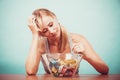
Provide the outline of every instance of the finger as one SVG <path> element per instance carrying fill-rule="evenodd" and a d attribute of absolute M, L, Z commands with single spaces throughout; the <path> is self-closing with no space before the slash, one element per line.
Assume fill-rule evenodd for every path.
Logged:
<path fill-rule="evenodd" d="M 33 18 L 32 22 L 35 27 L 35 28 L 37 31 L 41 31 L 40 27 L 38 26 L 41 26 L 37 24 L 39 24 L 37 20 L 37 18 Z"/>
<path fill-rule="evenodd" d="M 38 27 L 36 23 L 36 19 L 35 16 L 32 20 L 32 22 L 34 26 L 36 31 L 41 31 Z"/>
<path fill-rule="evenodd" d="M 36 17 L 33 15 L 29 17 L 28 18 L 28 22 L 32 22 L 32 19 Z"/>
<path fill-rule="evenodd" d="M 28 27 L 34 27 L 32 20 L 32 19 L 35 17 L 31 16 L 29 17 L 28 18 Z"/>
<path fill-rule="evenodd" d="M 72 45 L 72 49 L 76 46 L 81 45 L 81 42 L 77 42 L 79 43 L 75 43 Z"/>
<path fill-rule="evenodd" d="M 75 53 L 80 55 L 81 57 L 85 55 L 85 53 L 81 51 L 77 51 L 77 50 L 76 48 Z"/>
<path fill-rule="evenodd" d="M 74 45 L 72 49 L 73 50 L 77 48 L 81 48 L 81 46 L 77 44 L 74 44 Z"/>
<path fill-rule="evenodd" d="M 75 49 L 77 45 L 76 43 L 72 45 L 72 51 L 74 51 L 74 47 Z"/>
<path fill-rule="evenodd" d="M 85 52 L 85 50 L 83 46 L 78 45 L 74 47 L 73 50 L 74 51 L 78 53 L 81 52 Z"/>
<path fill-rule="evenodd" d="M 79 48 L 74 48 L 74 52 L 77 53 L 81 52 L 83 51 Z"/>

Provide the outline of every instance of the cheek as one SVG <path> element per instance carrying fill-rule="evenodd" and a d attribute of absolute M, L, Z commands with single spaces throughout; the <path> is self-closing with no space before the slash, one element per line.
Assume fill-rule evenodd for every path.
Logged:
<path fill-rule="evenodd" d="M 59 32 L 59 28 L 58 27 L 54 27 L 54 34 L 57 34 Z"/>
<path fill-rule="evenodd" d="M 56 26 L 54 29 L 57 33 L 58 29 Z"/>
<path fill-rule="evenodd" d="M 59 30 L 59 29 L 58 25 L 54 25 L 54 29 L 57 33 Z"/>

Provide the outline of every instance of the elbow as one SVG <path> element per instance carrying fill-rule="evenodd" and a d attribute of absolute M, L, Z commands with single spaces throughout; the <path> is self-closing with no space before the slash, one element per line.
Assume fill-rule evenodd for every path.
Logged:
<path fill-rule="evenodd" d="M 36 75 L 36 72 L 32 70 L 26 70 L 26 74 L 29 75 Z"/>
<path fill-rule="evenodd" d="M 26 66 L 26 74 L 29 75 L 36 75 L 36 70 L 28 66 Z"/>
<path fill-rule="evenodd" d="M 103 75 L 108 75 L 109 71 L 109 67 L 108 66 L 104 69 L 103 70 L 103 71 L 99 72 Z"/>
<path fill-rule="evenodd" d="M 37 71 L 36 68 L 26 63 L 25 66 L 27 76 L 28 75 L 36 75 Z"/>
<path fill-rule="evenodd" d="M 109 68 L 108 68 L 101 74 L 103 75 L 107 75 L 109 72 Z"/>

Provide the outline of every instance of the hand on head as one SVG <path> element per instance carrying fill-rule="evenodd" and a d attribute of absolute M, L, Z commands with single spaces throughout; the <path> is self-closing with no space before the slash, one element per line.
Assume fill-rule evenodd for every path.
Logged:
<path fill-rule="evenodd" d="M 33 35 L 35 34 L 39 34 L 40 29 L 38 27 L 36 23 L 36 18 L 33 14 L 32 16 L 28 18 L 28 25 L 30 29 L 31 30 Z"/>

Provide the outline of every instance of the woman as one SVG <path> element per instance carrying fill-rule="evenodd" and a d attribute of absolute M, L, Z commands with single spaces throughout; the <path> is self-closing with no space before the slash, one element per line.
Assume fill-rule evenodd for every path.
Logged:
<path fill-rule="evenodd" d="M 81 35 L 73 33 L 68 33 L 65 28 L 61 25 L 59 23 L 57 19 L 55 14 L 52 12 L 46 9 L 38 9 L 33 12 L 32 17 L 29 18 L 29 23 L 28 25 L 31 31 L 32 31 L 32 35 L 33 35 L 31 47 L 29 52 L 28 57 L 26 61 L 26 71 L 28 75 L 35 74 L 37 73 L 39 65 L 39 63 L 42 57 L 40 56 L 43 54 L 47 52 L 48 53 L 71 53 L 69 52 L 74 51 L 74 53 L 81 54 L 85 55 L 83 57 L 84 61 L 85 60 L 93 66 L 99 73 L 104 74 L 108 74 L 109 69 L 107 65 L 105 63 L 96 53 L 93 49 L 92 47 L 86 39 Z M 49 73 L 48 69 L 44 66 L 45 70 L 48 74 Z M 43 65 L 44 63 L 44 61 L 42 59 Z M 45 37 L 47 38 L 42 38 Z"/>

